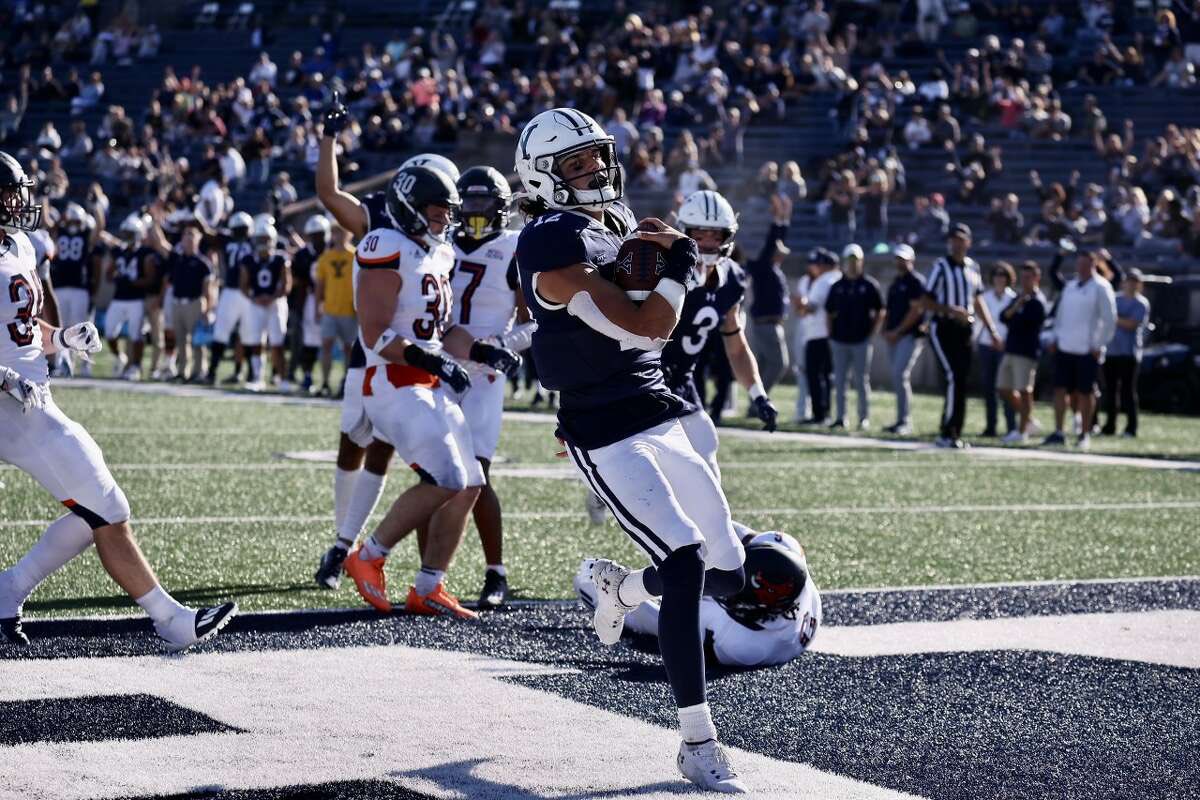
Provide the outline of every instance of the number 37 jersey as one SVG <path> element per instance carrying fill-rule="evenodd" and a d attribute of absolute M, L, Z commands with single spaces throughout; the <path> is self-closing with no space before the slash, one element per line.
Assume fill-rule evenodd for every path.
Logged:
<path fill-rule="evenodd" d="M 355 304 L 358 312 L 357 286 L 364 270 L 386 270 L 399 273 L 401 284 L 390 326 L 394 332 L 426 350 L 436 351 L 441 349 L 441 337 L 449 325 L 452 297 L 449 280 L 454 261 L 453 251 L 449 245 L 436 243 L 429 245 L 411 238 L 398 230 L 381 228 L 370 231 L 359 244 L 356 253 L 354 270 Z M 367 366 L 384 365 L 387 361 L 367 348 L 363 340 Z"/>
<path fill-rule="evenodd" d="M 451 280 L 454 302 L 454 321 L 461 325 L 477 339 L 503 334 L 511 328 L 515 310 L 516 292 L 519 288 L 516 269 L 515 254 L 520 231 L 503 230 L 480 242 L 476 242 L 460 237 L 455 242 L 456 265 Z"/>
<path fill-rule="evenodd" d="M 42 285 L 36 271 L 33 245 L 24 232 L 7 234 L 0 246 L 0 364 L 13 369 L 26 379 L 39 383 L 48 381 L 48 366 L 43 354 L 43 342 L 38 318 L 42 315 L 44 299 Z"/>

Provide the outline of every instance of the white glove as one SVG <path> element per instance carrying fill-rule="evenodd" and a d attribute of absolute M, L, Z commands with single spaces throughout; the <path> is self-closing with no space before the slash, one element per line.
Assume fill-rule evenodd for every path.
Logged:
<path fill-rule="evenodd" d="M 32 408 L 42 408 L 45 404 L 45 398 L 40 387 L 36 384 L 24 378 L 12 369 L 5 366 L 0 366 L 0 391 L 6 393 L 21 404 L 23 413 L 27 413 Z"/>
<path fill-rule="evenodd" d="M 532 337 L 538 326 L 536 321 L 531 321 L 514 326 L 510 331 L 498 337 L 500 346 L 518 352 L 528 349 L 531 345 Z"/>
<path fill-rule="evenodd" d="M 90 355 L 99 352 L 103 347 L 103 341 L 93 322 L 87 321 L 54 331 L 52 338 L 55 347 L 60 351 L 70 351 L 78 354 L 86 361 L 91 361 Z"/>

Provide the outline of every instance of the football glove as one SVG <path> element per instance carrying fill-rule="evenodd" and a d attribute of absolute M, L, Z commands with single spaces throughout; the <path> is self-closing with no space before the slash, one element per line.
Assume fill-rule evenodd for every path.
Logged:
<path fill-rule="evenodd" d="M 470 348 L 469 359 L 486 365 L 510 378 L 515 376 L 522 363 L 521 356 L 509 348 L 495 346 L 482 341 L 476 341 Z"/>
<path fill-rule="evenodd" d="M 0 365 L 0 390 L 9 395 L 22 405 L 22 413 L 28 413 L 31 409 L 44 407 L 45 398 L 40 387 L 36 384 L 24 378 L 10 368 Z"/>
<path fill-rule="evenodd" d="M 324 135 L 334 137 L 341 133 L 349 123 L 351 119 L 348 109 L 340 100 L 340 93 L 335 92 L 330 105 L 322 117 Z"/>
<path fill-rule="evenodd" d="M 668 251 L 666 268 L 663 272 L 662 277 L 674 280 L 684 286 L 685 290 L 689 291 L 699 285 L 700 281 L 699 260 L 699 253 L 697 243 L 692 238 L 683 238 L 675 241 Z"/>
<path fill-rule="evenodd" d="M 405 361 L 410 365 L 423 369 L 445 381 L 457 393 L 465 392 L 471 385 L 470 377 L 466 370 L 456 362 L 440 354 L 426 351 L 414 344 L 410 344 L 404 351 Z"/>
<path fill-rule="evenodd" d="M 533 333 L 537 330 L 537 321 L 532 321 L 516 325 L 509 331 L 499 336 L 499 345 L 515 352 L 520 352 L 531 347 Z"/>
<path fill-rule="evenodd" d="M 766 395 L 761 395 L 751 400 L 751 409 L 757 418 L 761 420 L 764 424 L 764 429 L 768 432 L 775 432 L 777 425 L 777 421 L 778 411 L 771 403 L 769 399 Z"/>
<path fill-rule="evenodd" d="M 56 349 L 60 351 L 70 351 L 81 356 L 86 361 L 91 361 L 91 355 L 101 351 L 103 347 L 103 341 L 95 325 L 89 321 L 56 330 L 52 336 L 52 340 Z"/>

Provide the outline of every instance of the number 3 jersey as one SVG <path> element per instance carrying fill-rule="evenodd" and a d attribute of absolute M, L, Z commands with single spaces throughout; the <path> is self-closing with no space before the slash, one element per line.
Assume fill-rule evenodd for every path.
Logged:
<path fill-rule="evenodd" d="M 357 286 L 364 270 L 389 270 L 400 274 L 401 286 L 390 326 L 391 330 L 425 350 L 438 351 L 442 348 L 441 337 L 448 326 L 451 306 L 450 274 L 454 264 L 453 249 L 447 244 L 435 243 L 427 245 L 393 229 L 373 229 L 361 240 L 356 251 L 354 277 L 356 312 L 358 311 Z M 385 365 L 388 361 L 367 348 L 364 340 L 364 347 L 367 367 Z"/>
<path fill-rule="evenodd" d="M 680 320 L 662 354 L 662 365 L 667 384 L 674 392 L 693 402 L 698 402 L 693 380 L 694 369 L 705 346 L 715 337 L 719 337 L 725 315 L 742 302 L 745 292 L 745 274 L 737 264 L 728 258 L 722 258 L 714 268 L 707 281 L 687 294 L 680 316 Z"/>
<path fill-rule="evenodd" d="M 42 285 L 36 271 L 34 248 L 26 233 L 8 233 L 0 244 L 0 323 L 0 365 L 11 368 L 25 378 L 37 383 L 48 381 L 48 364 L 43 355 L 43 343 L 38 319 L 42 312 L 44 299 Z"/>

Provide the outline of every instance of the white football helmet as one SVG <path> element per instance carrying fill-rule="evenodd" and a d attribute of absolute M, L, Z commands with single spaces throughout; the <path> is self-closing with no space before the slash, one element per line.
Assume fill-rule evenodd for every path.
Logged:
<path fill-rule="evenodd" d="M 616 157 L 615 142 L 590 116 L 571 108 L 557 108 L 540 113 L 526 125 L 519 138 L 516 153 L 516 170 L 527 193 L 554 209 L 605 209 L 623 196 L 624 172 Z M 562 159 L 592 147 L 599 147 L 604 166 L 591 174 L 590 188 L 578 190 L 564 180 L 558 168 Z"/>
<path fill-rule="evenodd" d="M 717 250 L 712 252 L 700 251 L 701 262 L 708 266 L 715 265 L 720 258 L 729 256 L 733 248 L 733 240 L 739 227 L 738 218 L 729 202 L 718 192 L 710 190 L 700 190 L 693 193 L 686 198 L 677 215 L 678 226 L 686 232 L 691 229 L 713 229 L 722 231 L 725 235 L 724 240 Z"/>
<path fill-rule="evenodd" d="M 267 214 L 260 214 L 255 219 L 251 236 L 256 252 L 261 256 L 267 256 L 274 252 L 278 239 L 278 233 L 272 216 Z"/>
<path fill-rule="evenodd" d="M 241 238 L 248 237 L 254 224 L 253 218 L 247 212 L 241 211 L 235 213 L 229 218 L 228 227 L 232 234 Z"/>
<path fill-rule="evenodd" d="M 439 154 L 433 153 L 424 153 L 410 157 L 400 166 L 397 172 L 411 166 L 424 166 L 439 170 L 450 177 L 453 182 L 457 183 L 461 176 L 458 168 L 451 160 Z"/>
<path fill-rule="evenodd" d="M 67 205 L 63 215 L 63 226 L 76 230 L 82 230 L 91 227 L 91 217 L 83 207 L 77 203 L 72 202 Z"/>
<path fill-rule="evenodd" d="M 147 228 L 141 214 L 137 212 L 132 212 L 124 219 L 119 228 L 119 234 L 128 241 L 134 244 L 141 244 L 147 233 Z"/>
<path fill-rule="evenodd" d="M 332 228 L 329 219 L 323 215 L 318 214 L 310 217 L 306 222 L 303 229 L 304 235 L 324 235 L 327 237 L 331 234 Z"/>

